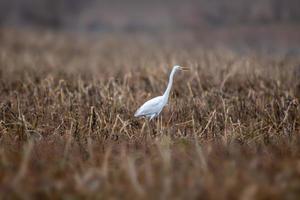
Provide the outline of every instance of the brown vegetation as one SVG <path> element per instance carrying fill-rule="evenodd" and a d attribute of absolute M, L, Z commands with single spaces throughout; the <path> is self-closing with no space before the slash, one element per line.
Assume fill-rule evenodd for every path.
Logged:
<path fill-rule="evenodd" d="M 170 39 L 159 41 L 143 36 L 130 37 L 106 36 L 92 41 L 58 34 L 5 31 L 0 31 L 0 40 L 0 198 L 30 199 L 93 198 L 106 199 L 185 199 L 298 199 L 300 195 L 300 107 L 299 103 L 300 91 L 300 56 L 284 55 L 269 56 L 249 51 L 243 55 L 225 48 L 202 49 L 197 43 L 174 42 Z M 134 112 L 146 100 L 162 93 L 165 88 L 168 75 L 173 64 L 178 64 L 191 68 L 191 73 L 177 73 L 169 104 L 159 119 L 151 122 L 133 117 Z"/>

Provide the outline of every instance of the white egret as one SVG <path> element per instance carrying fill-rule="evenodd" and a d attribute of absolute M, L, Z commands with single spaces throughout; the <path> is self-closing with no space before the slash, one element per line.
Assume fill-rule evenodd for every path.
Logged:
<path fill-rule="evenodd" d="M 181 70 L 186 70 L 188 69 L 177 65 L 175 65 L 172 70 L 170 74 L 169 79 L 168 85 L 163 95 L 161 96 L 159 96 L 149 100 L 142 105 L 135 113 L 134 116 L 137 117 L 145 117 L 150 118 L 151 121 L 154 117 L 158 116 L 166 104 L 167 104 L 173 81 L 174 74 L 178 71 Z"/>

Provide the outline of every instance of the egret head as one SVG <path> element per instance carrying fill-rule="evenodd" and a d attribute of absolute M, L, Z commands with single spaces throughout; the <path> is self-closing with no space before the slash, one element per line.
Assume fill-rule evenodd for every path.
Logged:
<path fill-rule="evenodd" d="M 176 65 L 172 68 L 175 69 L 177 71 L 182 70 L 180 71 L 184 71 L 188 70 L 188 68 L 179 66 L 180 65 Z"/>

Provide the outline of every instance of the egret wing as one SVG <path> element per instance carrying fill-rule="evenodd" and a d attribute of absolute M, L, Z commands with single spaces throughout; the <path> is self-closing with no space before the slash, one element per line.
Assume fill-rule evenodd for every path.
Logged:
<path fill-rule="evenodd" d="M 162 100 L 162 96 L 159 96 L 152 99 L 151 99 L 143 104 L 136 112 L 134 116 L 136 117 L 141 116 L 146 116 L 151 115 L 160 111 L 161 109 Z"/>

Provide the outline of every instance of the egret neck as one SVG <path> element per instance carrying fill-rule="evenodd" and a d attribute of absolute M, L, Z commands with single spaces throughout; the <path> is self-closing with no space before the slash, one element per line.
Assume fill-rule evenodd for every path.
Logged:
<path fill-rule="evenodd" d="M 167 103 L 168 99 L 171 89 L 173 81 L 174 73 L 175 75 L 176 70 L 174 67 L 169 77 L 169 80 L 167 88 L 164 93 L 163 96 L 165 103 Z"/>

